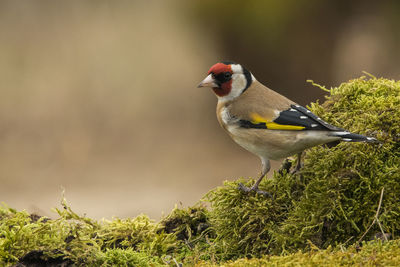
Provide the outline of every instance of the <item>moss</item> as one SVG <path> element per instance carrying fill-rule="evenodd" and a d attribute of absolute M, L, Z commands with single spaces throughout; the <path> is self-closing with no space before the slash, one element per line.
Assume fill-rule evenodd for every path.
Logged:
<path fill-rule="evenodd" d="M 118 257 L 127 262 L 127 266 L 135 266 L 142 262 L 150 262 L 163 263 L 159 256 L 173 251 L 177 243 L 175 236 L 159 230 L 163 227 L 153 222 L 147 216 L 139 216 L 133 219 L 122 220 L 117 218 L 111 221 L 103 221 L 99 222 L 85 217 L 80 216 L 73 212 L 64 200 L 62 210 L 55 209 L 60 218 L 53 220 L 44 217 L 34 221 L 29 214 L 24 211 L 18 212 L 5 206 L 0 208 L 1 221 L 0 228 L 0 264 L 10 264 L 19 260 L 23 261 L 40 263 L 50 259 L 55 259 L 59 261 L 72 262 L 78 265 L 104 264 L 102 266 L 111 266 L 118 261 Z"/>
<path fill-rule="evenodd" d="M 205 262 L 199 263 L 195 266 L 200 267 L 213 266 L 238 267 L 281 266 L 324 266 L 328 267 L 343 266 L 398 266 L 400 259 L 400 240 L 386 242 L 385 243 L 373 241 L 371 242 L 365 243 L 361 249 L 354 246 L 347 249 L 333 249 L 330 247 L 324 250 L 312 250 L 308 252 L 299 252 L 283 256 L 265 256 L 259 259 L 240 259 L 235 261 L 231 261 L 218 265 L 210 264 Z"/>
<path fill-rule="evenodd" d="M 383 79 L 361 77 L 329 90 L 320 86 L 331 93 L 323 104 L 312 103 L 310 109 L 325 120 L 353 132 L 375 137 L 380 140 L 381 144 L 351 143 L 344 142 L 333 146 L 320 146 L 307 150 L 304 156 L 304 166 L 299 173 L 292 175 L 288 170 L 293 160 L 289 160 L 281 171 L 273 173 L 272 178 L 261 183 L 261 189 L 273 193 L 274 199 L 260 195 L 243 193 L 237 190 L 239 181 L 248 185 L 254 182 L 244 179 L 227 182 L 222 186 L 211 191 L 195 206 L 187 209 L 175 209 L 158 223 L 143 215 L 134 218 L 97 221 L 78 215 L 63 200 L 57 219 L 50 219 L 5 207 L 0 207 L 0 265 L 10 265 L 17 262 L 41 261 L 46 260 L 65 264 L 115 266 L 153 266 L 183 263 L 187 265 L 218 264 L 229 261 L 225 266 L 259 266 L 263 264 L 274 266 L 285 265 L 296 266 L 298 262 L 317 265 L 325 263 L 373 265 L 377 262 L 392 265 L 389 256 L 398 261 L 400 226 L 400 147 L 400 82 Z M 396 240 L 383 244 L 379 242 L 365 243 L 358 252 L 358 240 L 370 240 L 380 236 L 389 236 Z M 375 217 L 383 187 L 384 193 L 378 216 L 382 229 L 376 224 L 367 232 Z"/>
<path fill-rule="evenodd" d="M 137 252 L 131 248 L 123 249 L 116 248 L 118 249 L 108 249 L 104 252 L 100 252 L 97 256 L 97 260 L 94 264 L 98 266 L 109 266 L 144 267 L 150 266 L 154 267 L 159 266 L 166 266 L 158 257 L 150 256 L 146 253 L 142 252 Z"/>
<path fill-rule="evenodd" d="M 391 80 L 371 78 L 371 79 L 360 78 L 341 85 L 330 90 L 331 94 L 323 105 L 316 103 L 312 104 L 310 108 L 324 119 L 351 131 L 378 138 L 382 143 L 378 145 L 362 143 L 342 143 L 332 148 L 321 146 L 308 150 L 305 157 L 305 165 L 300 174 L 301 179 L 305 182 L 301 198 L 293 204 L 287 218 L 281 225 L 275 236 L 278 246 L 291 250 L 306 247 L 306 241 L 310 240 L 320 248 L 324 248 L 344 242 L 352 237 L 360 237 L 373 220 L 378 205 L 381 189 L 385 187 L 384 195 L 380 217 L 384 231 L 397 238 L 400 232 L 400 208 L 399 204 L 400 176 L 400 83 Z M 366 237 L 371 238 L 379 230 L 376 226 Z M 280 180 L 285 177 L 275 177 Z"/>
<path fill-rule="evenodd" d="M 175 233 L 177 239 L 183 241 L 187 243 L 191 243 L 193 242 L 205 233 L 210 234 L 210 231 L 208 231 L 210 224 L 209 219 L 208 221 L 209 214 L 208 210 L 203 206 L 200 205 L 195 207 L 190 207 L 186 209 L 180 209 L 176 208 L 166 217 L 160 223 L 164 226 L 163 230 L 167 233 Z"/>
<path fill-rule="evenodd" d="M 161 220 L 161 225 L 164 226 L 163 230 L 167 233 L 173 233 L 180 242 L 180 246 L 179 253 L 176 254 L 176 259 L 181 261 L 190 262 L 196 262 L 200 260 L 205 260 L 215 262 L 216 260 L 210 244 L 211 240 L 215 240 L 215 232 L 211 226 L 209 218 L 210 213 L 205 206 L 200 203 L 198 205 L 184 209 L 175 208 L 168 216 Z"/>

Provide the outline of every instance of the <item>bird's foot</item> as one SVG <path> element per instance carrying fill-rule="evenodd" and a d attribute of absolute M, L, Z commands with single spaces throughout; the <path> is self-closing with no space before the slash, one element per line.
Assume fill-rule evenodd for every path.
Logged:
<path fill-rule="evenodd" d="M 239 182 L 238 189 L 238 190 L 246 193 L 255 192 L 264 196 L 269 196 L 272 200 L 273 198 L 273 196 L 269 192 L 258 189 L 258 186 L 256 186 L 248 187 Z"/>

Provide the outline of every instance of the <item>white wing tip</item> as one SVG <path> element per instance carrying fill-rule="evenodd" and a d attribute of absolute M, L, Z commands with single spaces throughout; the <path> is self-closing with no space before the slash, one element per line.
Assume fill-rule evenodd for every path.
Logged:
<path fill-rule="evenodd" d="M 354 139 L 348 138 L 342 138 L 341 141 L 349 142 L 353 140 Z"/>
<path fill-rule="evenodd" d="M 339 132 L 335 132 L 335 135 L 339 135 L 338 136 L 350 134 L 350 132 L 346 131 L 343 131 Z"/>

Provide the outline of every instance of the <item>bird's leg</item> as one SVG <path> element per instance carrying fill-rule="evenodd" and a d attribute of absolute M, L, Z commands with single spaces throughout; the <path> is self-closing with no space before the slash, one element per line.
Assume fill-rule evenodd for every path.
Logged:
<path fill-rule="evenodd" d="M 291 174 L 295 174 L 301 169 L 302 165 L 301 160 L 302 156 L 302 152 L 298 153 L 297 156 L 298 156 L 296 165 L 295 169 L 291 171 Z"/>
<path fill-rule="evenodd" d="M 238 188 L 239 190 L 247 193 L 253 191 L 259 194 L 261 194 L 265 196 L 269 196 L 272 198 L 273 198 L 271 194 L 268 192 L 260 190 L 258 188 L 259 185 L 262 180 L 266 175 L 270 169 L 270 164 L 269 160 L 265 159 L 262 159 L 262 163 L 263 167 L 261 174 L 253 186 L 249 188 L 250 187 L 247 187 L 241 183 L 239 183 Z"/>

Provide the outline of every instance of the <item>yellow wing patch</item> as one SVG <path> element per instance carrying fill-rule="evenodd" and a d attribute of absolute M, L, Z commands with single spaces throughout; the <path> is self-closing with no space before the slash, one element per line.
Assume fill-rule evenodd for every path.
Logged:
<path fill-rule="evenodd" d="M 256 113 L 252 113 L 251 116 L 252 121 L 250 122 L 254 124 L 265 123 L 267 129 L 280 130 L 302 130 L 306 128 L 304 126 L 286 125 L 278 124 L 274 122 L 268 120 Z"/>

